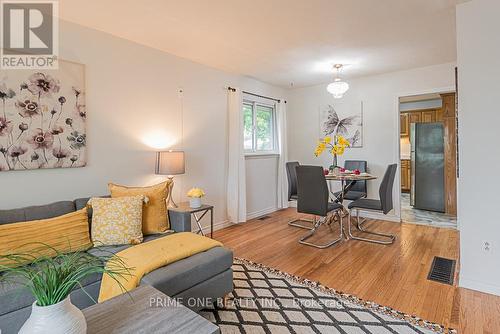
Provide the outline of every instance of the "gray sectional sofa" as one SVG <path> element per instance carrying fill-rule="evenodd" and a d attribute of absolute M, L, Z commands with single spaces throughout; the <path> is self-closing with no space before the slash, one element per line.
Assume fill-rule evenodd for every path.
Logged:
<path fill-rule="evenodd" d="M 180 298 L 185 301 L 189 298 L 203 299 L 208 301 L 223 297 L 233 290 L 232 266 L 233 256 L 231 251 L 223 247 L 216 247 L 158 269 L 148 274 L 142 279 L 141 284 L 149 284 L 171 297 Z M 0 333 L 5 334 L 16 333 L 29 316 L 34 299 L 26 289 L 15 284 L 0 283 Z M 5 224 L 56 217 L 83 208 L 86 204 L 89 198 L 81 198 L 73 201 L 63 201 L 41 206 L 35 206 L 18 209 L 6 210 L 0 210 L 0 224 Z M 98 274 L 86 279 L 82 284 L 86 292 L 96 300 L 98 296 L 101 278 Z M 82 309 L 95 303 L 78 287 L 71 293 L 71 300 L 78 307 Z M 190 227 L 185 226 L 182 221 L 176 221 L 175 217 L 170 217 L 171 228 L 177 232 L 189 231 Z M 130 246 L 117 246 L 115 247 L 105 247 L 105 251 L 118 252 Z M 164 236 L 162 235 L 145 236 L 145 242 Z M 91 254 L 99 255 L 100 249 L 94 248 L 87 251 Z M 89 212 L 89 221 L 91 221 L 91 212 Z"/>

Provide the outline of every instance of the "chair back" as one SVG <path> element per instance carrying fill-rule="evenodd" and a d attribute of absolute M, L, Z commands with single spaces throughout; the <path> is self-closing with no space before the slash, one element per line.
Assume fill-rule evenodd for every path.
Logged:
<path fill-rule="evenodd" d="M 300 165 L 299 162 L 293 161 L 295 162 L 287 162 L 286 165 L 286 170 L 288 182 L 288 201 L 292 200 L 292 196 L 297 196 L 297 178 L 296 167 Z"/>
<path fill-rule="evenodd" d="M 344 164 L 344 168 L 349 170 L 353 170 L 357 169 L 361 172 L 367 172 L 367 163 L 366 161 L 358 160 L 346 160 Z M 356 181 L 353 186 L 348 190 L 352 191 L 355 191 L 367 193 L 367 182 L 364 180 L 360 181 Z"/>
<path fill-rule="evenodd" d="M 397 168 L 397 164 L 390 164 L 387 168 L 381 183 L 379 190 L 379 194 L 383 213 L 386 214 L 390 212 L 393 208 L 393 198 L 392 194 L 393 190 L 393 186 L 395 178 Z"/>
<path fill-rule="evenodd" d="M 296 166 L 297 178 L 297 191 L 298 195 L 297 206 L 297 211 L 301 213 L 305 213 L 323 217 L 327 215 L 328 207 L 329 191 L 325 177 L 323 167 L 319 166 Z"/>

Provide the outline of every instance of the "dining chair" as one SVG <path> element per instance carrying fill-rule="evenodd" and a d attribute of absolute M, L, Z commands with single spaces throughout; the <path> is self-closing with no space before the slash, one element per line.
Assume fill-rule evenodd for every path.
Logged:
<path fill-rule="evenodd" d="M 361 198 L 365 198 L 367 195 L 367 183 L 364 179 L 353 183 L 349 188 L 344 197 L 345 200 L 349 200 L 353 201 Z M 348 170 L 353 170 L 357 169 L 361 172 L 367 172 L 367 162 L 362 160 L 346 160 L 344 164 L 344 168 Z M 334 192 L 334 197 L 339 197 L 342 191 Z"/>
<path fill-rule="evenodd" d="M 288 182 L 288 201 L 298 201 L 297 186 L 297 178 L 296 167 L 300 166 L 299 162 L 294 161 L 292 162 L 286 162 L 286 170 Z M 295 219 L 289 222 L 288 221 L 288 225 L 305 229 L 311 230 L 315 221 L 315 216 L 312 220 L 301 218 Z M 309 223 L 309 226 L 304 225 L 297 222 L 305 222 Z"/>
<path fill-rule="evenodd" d="M 329 247 L 342 240 L 343 235 L 342 204 L 329 202 L 329 191 L 322 167 L 318 166 L 296 166 L 297 180 L 297 192 L 298 196 L 297 203 L 297 212 L 309 214 L 319 217 L 315 222 L 311 231 L 299 240 L 299 243 L 321 249 Z M 330 241 L 324 244 L 317 244 L 305 241 L 315 234 L 320 226 L 327 225 L 331 228 L 331 224 L 334 220 L 334 216 L 338 216 L 338 221 L 340 225 L 340 236 L 336 239 Z"/>
<path fill-rule="evenodd" d="M 360 222 L 359 211 L 368 211 L 381 212 L 385 215 L 393 209 L 393 201 L 392 192 L 397 168 L 397 164 L 390 164 L 387 168 L 379 188 L 379 199 L 368 199 L 364 198 L 353 201 L 348 205 L 349 211 L 348 234 L 351 239 L 358 240 L 381 244 L 391 244 L 395 241 L 395 236 L 391 234 L 385 234 L 364 229 Z M 351 227 L 352 210 L 356 210 L 356 226 L 358 230 L 364 233 L 380 236 L 390 240 L 380 240 L 360 237 L 352 234 Z"/>

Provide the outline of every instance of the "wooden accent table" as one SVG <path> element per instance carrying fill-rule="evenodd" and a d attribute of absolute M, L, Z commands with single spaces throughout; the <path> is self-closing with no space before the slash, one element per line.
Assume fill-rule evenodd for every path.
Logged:
<path fill-rule="evenodd" d="M 217 334 L 221 332 L 218 327 L 209 321 L 152 287 L 145 284 L 145 286 L 141 286 L 130 292 L 131 297 L 127 294 L 123 294 L 106 301 L 102 303 L 91 306 L 83 310 L 87 323 L 87 334 L 111 334 L 118 333 L 122 334 L 151 333 L 186 333 Z"/>

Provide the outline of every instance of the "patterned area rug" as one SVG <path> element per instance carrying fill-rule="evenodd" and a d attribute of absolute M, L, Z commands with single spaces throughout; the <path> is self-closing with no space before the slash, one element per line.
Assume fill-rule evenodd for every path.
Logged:
<path fill-rule="evenodd" d="M 206 318 L 219 326 L 223 334 L 241 333 L 252 334 L 268 333 L 277 334 L 286 333 L 307 334 L 311 333 L 386 334 L 418 334 L 441 333 L 456 333 L 454 329 L 449 329 L 371 302 L 364 301 L 353 296 L 341 293 L 315 282 L 307 280 L 258 264 L 241 259 L 235 259 L 233 267 L 235 288 L 225 309 L 217 307 L 203 310 L 201 314 Z"/>

